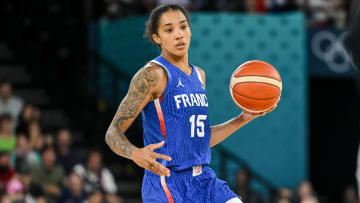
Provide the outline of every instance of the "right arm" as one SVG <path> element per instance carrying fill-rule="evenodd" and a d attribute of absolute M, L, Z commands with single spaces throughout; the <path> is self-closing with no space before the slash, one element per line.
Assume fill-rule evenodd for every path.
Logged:
<path fill-rule="evenodd" d="M 127 94 L 120 104 L 120 105 L 105 135 L 105 140 L 108 146 L 117 154 L 123 157 L 133 160 L 136 164 L 153 172 L 159 175 L 170 175 L 170 171 L 162 165 L 156 161 L 156 158 L 171 160 L 170 157 L 153 152 L 157 148 L 161 147 L 164 143 L 152 144 L 140 149 L 134 146 L 127 138 L 124 133 L 142 110 L 149 102 L 160 96 L 164 89 L 165 91 L 167 78 L 165 71 L 159 66 L 150 63 L 138 71 L 135 75 L 132 80 Z"/>

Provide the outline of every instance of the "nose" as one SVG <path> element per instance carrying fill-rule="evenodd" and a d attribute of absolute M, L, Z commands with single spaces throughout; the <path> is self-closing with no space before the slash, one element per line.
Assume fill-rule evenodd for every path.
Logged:
<path fill-rule="evenodd" d="M 175 38 L 178 40 L 183 38 L 183 34 L 184 34 L 182 30 L 178 29 L 176 33 L 175 34 Z"/>

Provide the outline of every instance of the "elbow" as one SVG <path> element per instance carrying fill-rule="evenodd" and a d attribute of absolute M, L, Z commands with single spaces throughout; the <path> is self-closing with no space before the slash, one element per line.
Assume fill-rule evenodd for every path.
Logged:
<path fill-rule="evenodd" d="M 110 136 L 109 132 L 109 128 L 106 132 L 105 136 L 104 140 L 105 138 L 105 143 L 109 146 L 110 146 L 109 143 Z"/>

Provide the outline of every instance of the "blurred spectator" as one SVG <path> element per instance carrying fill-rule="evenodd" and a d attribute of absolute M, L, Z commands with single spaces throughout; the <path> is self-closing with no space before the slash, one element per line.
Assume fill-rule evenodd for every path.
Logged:
<path fill-rule="evenodd" d="M 16 178 L 19 180 L 24 187 L 24 191 L 25 201 L 27 203 L 44 203 L 46 202 L 41 189 L 37 185 L 31 184 L 31 175 L 29 171 L 22 171 L 16 174 Z"/>
<path fill-rule="evenodd" d="M 285 187 L 280 187 L 282 188 L 279 188 L 277 196 L 275 199 L 274 203 L 292 203 L 293 201 L 293 194 L 291 190 L 289 188 Z"/>
<path fill-rule="evenodd" d="M 9 182 L 6 187 L 6 192 L 7 192 L 2 199 L 1 203 L 25 203 L 24 188 L 22 184 L 19 180 L 14 179 L 10 181 Z"/>
<path fill-rule="evenodd" d="M 346 10 L 346 3 L 342 0 L 333 0 L 330 8 L 329 9 L 329 18 L 332 26 L 339 28 L 344 28 L 346 24 L 346 20 L 347 15 Z"/>
<path fill-rule="evenodd" d="M 26 104 L 24 108 L 19 119 L 19 122 L 16 128 L 16 134 L 24 134 L 29 135 L 29 123 L 33 120 L 39 121 L 40 115 L 40 113 L 39 109 L 34 106 L 30 104 Z"/>
<path fill-rule="evenodd" d="M 97 190 L 89 194 L 87 199 L 87 203 L 103 203 L 104 201 L 104 196 L 101 191 Z"/>
<path fill-rule="evenodd" d="M 301 182 L 297 190 L 297 201 L 295 202 L 302 203 L 319 203 L 319 201 L 317 197 L 316 196 L 315 192 L 313 191 L 312 184 L 308 181 L 305 181 Z"/>
<path fill-rule="evenodd" d="M 271 1 L 270 10 L 272 12 L 286 12 L 295 11 L 299 9 L 296 0 L 273 0 Z"/>
<path fill-rule="evenodd" d="M 160 5 L 169 3 L 173 3 L 178 4 L 182 6 L 187 9 L 190 9 L 191 7 L 192 1 L 188 0 L 154 0 L 156 1 L 156 5 Z"/>
<path fill-rule="evenodd" d="M 12 119 L 11 115 L 6 113 L 7 114 L 4 114 L 0 115 L 0 151 L 9 151 L 9 152 L 15 149 L 16 143 L 16 137 L 11 133 Z"/>
<path fill-rule="evenodd" d="M 265 6 L 265 0 L 244 0 L 244 2 L 245 12 L 250 13 L 261 13 L 266 11 Z"/>
<path fill-rule="evenodd" d="M 29 128 L 29 132 L 30 144 L 32 148 L 36 151 L 40 152 L 43 148 L 45 145 L 45 140 L 43 135 L 42 134 L 39 122 L 35 120 L 31 120 L 28 127 Z"/>
<path fill-rule="evenodd" d="M 244 11 L 245 8 L 244 1 L 232 0 L 220 0 L 217 2 L 217 6 L 219 10 L 224 11 Z"/>
<path fill-rule="evenodd" d="M 57 202 L 60 194 L 64 176 L 64 172 L 61 166 L 55 164 L 56 158 L 55 150 L 51 147 L 48 147 L 43 150 L 42 157 L 43 162 L 40 166 L 35 168 L 32 172 L 32 183 L 39 186 L 43 191 L 45 195 L 44 195 L 48 202 Z"/>
<path fill-rule="evenodd" d="M 71 173 L 67 179 L 67 182 L 66 187 L 62 190 L 59 203 L 72 203 L 82 202 L 86 201 L 86 194 L 83 188 L 83 183 L 81 178 L 78 174 L 72 173 L 72 175 Z"/>
<path fill-rule="evenodd" d="M 74 172 L 78 174 L 83 178 L 84 182 L 84 188 L 87 193 L 88 194 L 93 192 L 97 190 L 99 190 L 103 191 L 108 194 L 110 194 L 106 196 L 114 195 L 117 191 L 117 187 L 113 176 L 111 172 L 106 168 L 102 166 L 102 154 L 98 151 L 91 151 L 87 160 L 86 166 L 84 166 L 80 164 L 75 165 L 74 170 Z"/>
<path fill-rule="evenodd" d="M 30 143 L 28 139 L 29 138 L 24 135 L 20 135 L 17 139 L 17 144 L 15 150 L 12 152 L 11 157 L 11 162 L 14 169 L 18 172 L 24 172 L 29 171 L 34 167 L 39 165 L 41 161 L 41 158 L 39 154 L 33 150 L 32 149 Z"/>
<path fill-rule="evenodd" d="M 353 186 L 349 186 L 345 188 L 343 198 L 343 203 L 359 203 L 359 201 L 356 188 Z"/>
<path fill-rule="evenodd" d="M 13 131 L 17 123 L 17 121 L 20 113 L 23 107 L 23 100 L 18 97 L 12 95 L 12 86 L 10 82 L 4 79 L 5 80 L 0 81 L 0 114 L 7 113 L 11 115 L 14 120 L 14 122 L 11 128 Z"/>
<path fill-rule="evenodd" d="M 123 17 L 127 14 L 124 13 L 125 11 L 123 7 L 122 2 L 121 0 L 106 0 L 104 1 L 105 13 L 105 17 L 108 19 L 114 19 L 122 17 Z"/>
<path fill-rule="evenodd" d="M 63 128 L 58 131 L 56 143 L 57 149 L 57 163 L 61 165 L 64 169 L 67 176 L 68 175 L 72 172 L 74 166 L 80 162 L 80 160 L 76 151 L 71 148 L 72 140 L 71 131 L 68 129 Z"/>
<path fill-rule="evenodd" d="M 307 5 L 309 12 L 308 24 L 311 26 L 320 27 L 328 26 L 331 24 L 330 19 L 330 15 L 332 11 L 333 1 L 323 0 L 308 0 L 307 3 Z"/>
<path fill-rule="evenodd" d="M 248 170 L 244 169 L 240 171 L 239 171 L 236 176 L 236 181 L 235 188 L 234 192 L 243 198 L 243 202 L 250 203 L 263 203 L 264 201 L 260 194 L 250 189 L 250 177 L 251 179 L 250 173 Z"/>
<path fill-rule="evenodd" d="M 6 186 L 11 179 L 12 179 L 15 174 L 15 170 L 12 169 L 10 165 L 10 156 L 9 152 L 3 152 L 0 152 L 0 197 L 2 193 L 5 192 Z"/>
<path fill-rule="evenodd" d="M 143 7 L 142 5 L 143 11 L 145 13 L 150 13 L 155 7 L 155 0 L 142 0 Z"/>

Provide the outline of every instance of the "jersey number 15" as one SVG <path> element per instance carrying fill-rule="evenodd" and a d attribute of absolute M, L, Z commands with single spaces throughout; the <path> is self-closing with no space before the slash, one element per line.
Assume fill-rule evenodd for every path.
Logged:
<path fill-rule="evenodd" d="M 191 137 L 194 137 L 195 131 L 195 127 L 196 129 L 196 133 L 198 137 L 204 137 L 205 133 L 204 126 L 205 128 L 204 120 L 206 120 L 207 116 L 208 115 L 197 115 L 197 119 L 196 120 L 196 115 L 192 115 L 189 119 L 189 121 L 191 124 Z"/>

